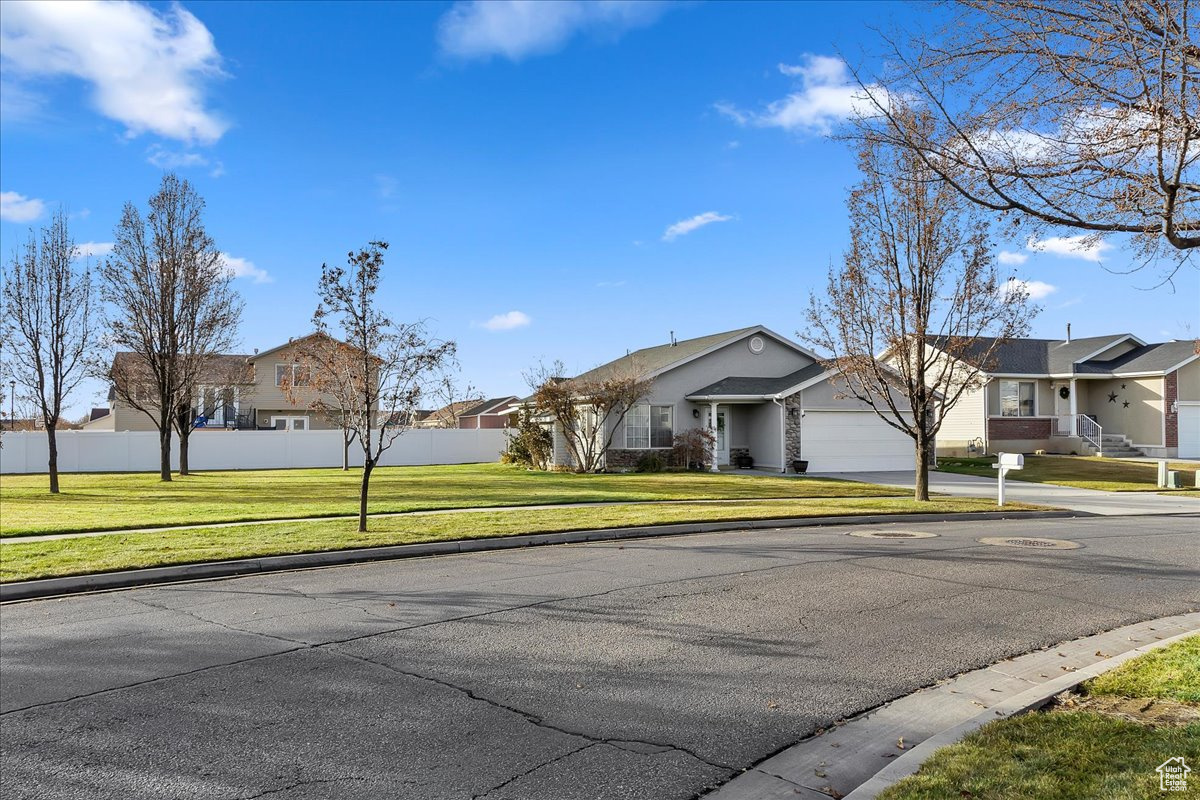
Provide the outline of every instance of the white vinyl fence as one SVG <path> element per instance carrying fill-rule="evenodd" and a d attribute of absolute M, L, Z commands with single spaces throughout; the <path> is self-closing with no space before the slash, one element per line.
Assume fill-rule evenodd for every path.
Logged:
<path fill-rule="evenodd" d="M 289 431 L 196 431 L 189 440 L 189 467 L 194 470 L 296 468 L 342 466 L 342 438 L 339 430 Z M 60 472 L 80 472 L 158 471 L 159 459 L 157 432 L 60 431 L 57 436 Z M 498 429 L 415 429 L 404 432 L 383 455 L 379 466 L 426 465 L 496 462 L 506 445 L 505 431 Z M 0 474 L 43 473 L 47 471 L 48 447 L 45 432 L 4 432 L 0 452 Z M 350 448 L 350 465 L 362 466 L 362 447 L 355 441 Z M 178 440 L 173 436 L 172 467 L 178 467 Z"/>

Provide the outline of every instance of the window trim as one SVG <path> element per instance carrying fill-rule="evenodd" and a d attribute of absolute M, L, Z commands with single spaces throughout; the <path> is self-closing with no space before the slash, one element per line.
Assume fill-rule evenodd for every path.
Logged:
<path fill-rule="evenodd" d="M 1007 419 L 1024 419 L 1039 417 L 1038 400 L 1038 380 L 1026 380 L 1011 378 L 998 379 L 997 385 L 998 389 L 998 416 Z M 1006 414 L 1004 407 L 1004 384 L 1017 384 L 1017 399 L 1016 414 Z M 1032 386 L 1032 408 L 1029 414 L 1021 414 L 1021 384 L 1028 384 Z"/>
<path fill-rule="evenodd" d="M 674 405 L 662 404 L 639 403 L 629 409 L 623 421 L 624 431 L 624 449 L 633 450 L 661 450 L 670 449 L 672 445 L 663 445 L 655 446 L 653 442 L 655 409 L 661 410 L 666 409 L 667 415 L 667 425 L 673 437 L 674 433 Z M 646 418 L 645 435 L 646 445 L 630 444 L 630 430 L 634 430 L 630 424 L 630 417 L 635 409 L 645 409 Z"/>

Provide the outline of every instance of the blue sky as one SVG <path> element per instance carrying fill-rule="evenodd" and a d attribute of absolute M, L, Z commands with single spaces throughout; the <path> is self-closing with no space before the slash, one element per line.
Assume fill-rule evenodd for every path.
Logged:
<path fill-rule="evenodd" d="M 308 330 L 320 267 L 375 238 L 390 241 L 383 301 L 398 319 L 426 319 L 434 333 L 458 341 L 464 379 L 490 395 L 523 392 L 522 371 L 541 358 L 582 370 L 634 348 L 760 322 L 790 336 L 803 324 L 803 306 L 847 241 L 844 193 L 857 177 L 847 147 L 823 136 L 846 111 L 849 94 L 838 53 L 871 68 L 876 36 L 867 26 L 932 24 L 933 6 L 860 3 L 519 4 L 252 3 L 4 5 L 0 123 L 0 251 L 5 257 L 61 203 L 70 213 L 74 239 L 101 255 L 126 200 L 144 207 L 166 168 L 178 171 L 208 200 L 207 227 L 236 270 L 247 310 L 241 332 L 244 349 L 267 348 Z M 1180 272 L 1172 289 L 1153 288 L 1159 273 L 1111 274 L 1131 264 L 1116 238 L 1097 253 L 1051 239 L 1035 252 L 1024 241 L 1003 243 L 1013 274 L 1032 283 L 1044 309 L 1034 334 L 1059 337 L 1069 321 L 1078 336 L 1128 330 L 1150 341 L 1198 334 L 1200 279 L 1194 266 Z M 75 407 L 98 399 L 90 390 Z"/>

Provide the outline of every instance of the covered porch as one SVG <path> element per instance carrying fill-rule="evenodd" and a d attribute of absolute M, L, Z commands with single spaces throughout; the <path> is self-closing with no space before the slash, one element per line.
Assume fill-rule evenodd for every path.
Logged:
<path fill-rule="evenodd" d="M 740 467 L 786 473 L 786 405 L 783 401 L 742 395 L 722 394 L 707 394 L 687 396 L 696 426 L 706 429 L 715 437 L 715 452 L 709 463 L 712 471 Z"/>

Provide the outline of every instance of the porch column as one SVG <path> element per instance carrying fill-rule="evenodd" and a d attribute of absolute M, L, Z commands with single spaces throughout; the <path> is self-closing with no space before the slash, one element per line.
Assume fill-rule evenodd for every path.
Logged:
<path fill-rule="evenodd" d="M 715 401 L 710 403 L 709 421 L 710 431 L 713 436 L 711 458 L 711 466 L 710 471 L 715 472 L 719 472 L 718 458 L 719 454 L 719 449 L 717 441 L 718 430 L 717 425 L 717 409 L 718 405 Z"/>
<path fill-rule="evenodd" d="M 1070 398 L 1069 399 L 1069 409 L 1071 417 L 1071 427 L 1070 432 L 1072 436 L 1079 436 L 1079 431 L 1077 400 L 1077 393 L 1076 378 L 1071 378 L 1069 385 Z"/>

